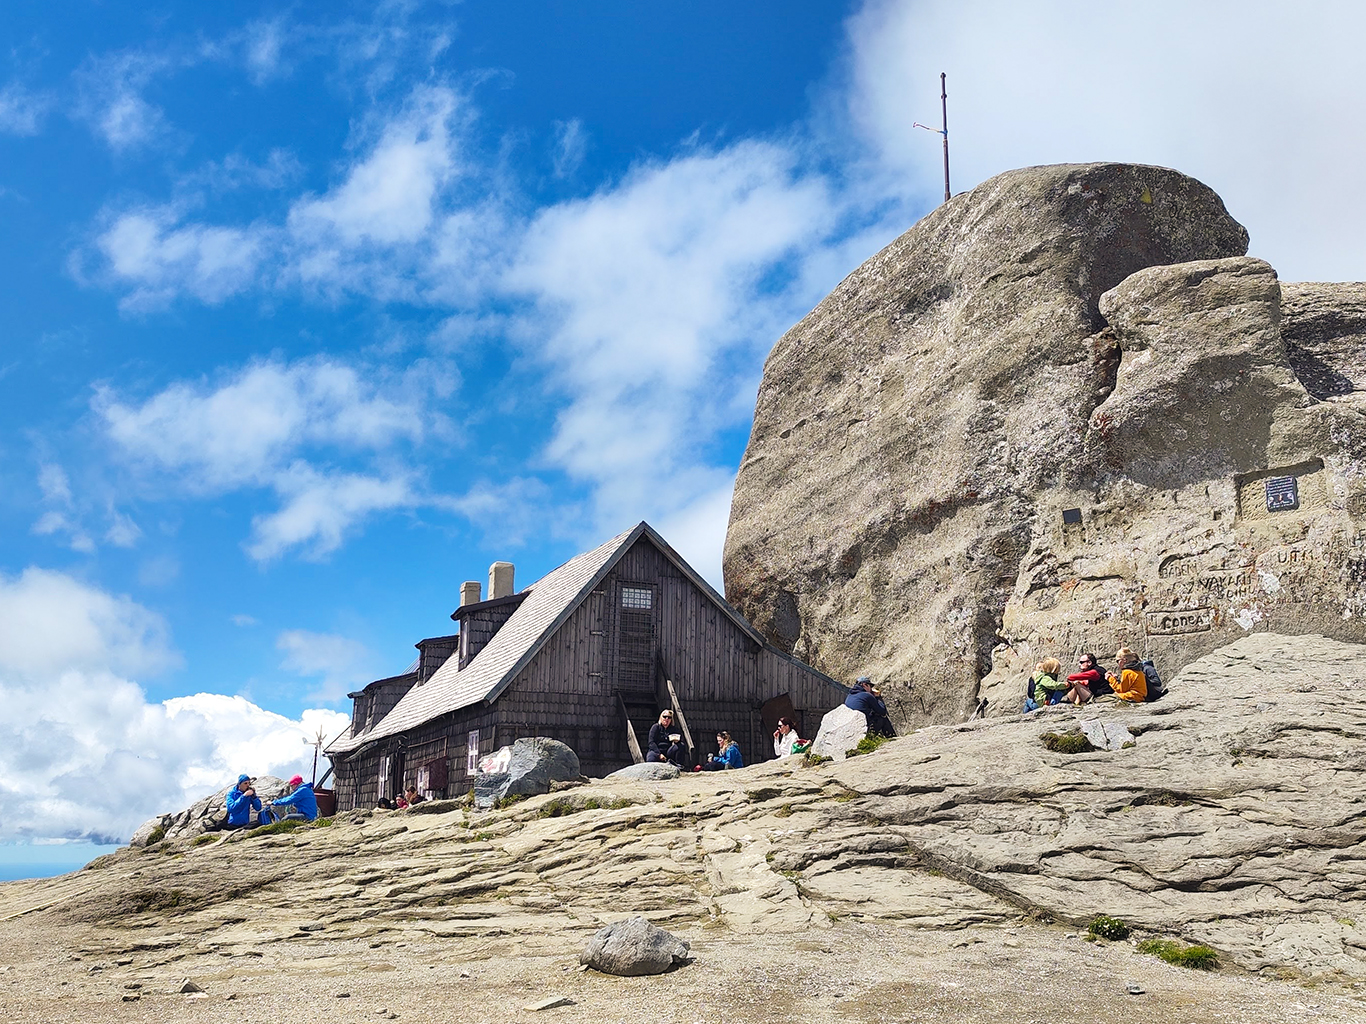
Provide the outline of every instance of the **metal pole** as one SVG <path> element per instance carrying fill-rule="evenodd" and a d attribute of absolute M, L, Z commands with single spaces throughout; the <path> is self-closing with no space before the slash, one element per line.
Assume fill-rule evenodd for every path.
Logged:
<path fill-rule="evenodd" d="M 949 148 L 947 124 L 947 108 L 946 73 L 941 72 L 941 95 L 943 150 L 944 162 L 944 195 L 945 203 L 951 199 L 949 165 Z"/>

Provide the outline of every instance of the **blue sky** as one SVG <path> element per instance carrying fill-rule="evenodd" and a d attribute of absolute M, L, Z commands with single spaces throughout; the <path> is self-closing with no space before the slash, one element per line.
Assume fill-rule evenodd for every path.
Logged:
<path fill-rule="evenodd" d="M 0 690 L 14 713 L 0 728 L 0 841 L 123 837 L 152 812 L 179 807 L 242 771 L 284 773 L 304 763 L 307 734 L 339 728 L 346 690 L 406 667 L 414 640 L 448 631 L 461 580 L 483 578 L 492 559 L 514 560 L 522 586 L 570 556 L 645 517 L 717 583 L 730 491 L 767 349 L 847 273 L 935 205 L 940 192 L 938 139 L 909 125 L 938 118 L 938 71 L 949 72 L 956 192 L 1021 164 L 1117 158 L 1175 166 L 1213 185 L 1284 278 L 1362 279 L 1364 84 L 1354 47 L 1364 16 L 1352 5 L 1310 5 L 1292 26 L 1270 4 L 1148 5 L 1135 17 L 1075 3 L 888 3 L 467 3 L 156 5 L 122 3 L 8 4 L 0 53 L 0 466 Z"/>

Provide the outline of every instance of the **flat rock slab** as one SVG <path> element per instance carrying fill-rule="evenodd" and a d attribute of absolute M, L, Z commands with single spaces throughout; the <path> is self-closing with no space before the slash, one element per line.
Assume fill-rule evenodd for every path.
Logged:
<path fill-rule="evenodd" d="M 1135 738 L 1123 723 L 1096 719 L 1086 719 L 1079 722 L 1079 727 L 1093 747 L 1099 750 L 1120 750 L 1127 744 L 1135 742 Z"/>
<path fill-rule="evenodd" d="M 607 775 L 606 779 L 645 781 L 664 781 L 678 778 L 682 773 L 678 767 L 669 763 L 661 762 L 645 762 L 620 769 Z"/>

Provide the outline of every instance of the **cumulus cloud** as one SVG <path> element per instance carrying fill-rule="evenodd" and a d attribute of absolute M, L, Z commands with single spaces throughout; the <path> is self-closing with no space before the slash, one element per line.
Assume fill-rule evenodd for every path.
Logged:
<path fill-rule="evenodd" d="M 347 532 L 373 513 L 414 506 L 422 503 L 411 480 L 403 476 L 386 478 L 354 473 L 322 473 L 300 463 L 278 476 L 274 484 L 285 500 L 283 507 L 273 513 L 255 517 L 252 524 L 252 538 L 244 545 L 248 554 L 258 561 L 271 561 L 292 548 L 302 548 L 306 557 L 319 558 L 337 549 Z"/>
<path fill-rule="evenodd" d="M 150 703 L 131 677 L 158 672 L 179 662 L 162 618 L 126 597 L 116 596 L 60 573 L 31 567 L 18 577 L 0 576 L 0 700 L 7 712 L 0 720 L 0 841 L 48 839 L 126 840 L 138 824 L 157 813 L 178 809 L 230 782 L 240 772 L 285 775 L 308 770 L 312 758 L 310 742 L 320 728 L 332 736 L 347 726 L 346 715 L 321 709 L 306 711 L 297 721 L 266 711 L 241 698 L 207 693 Z"/>
<path fill-rule="evenodd" d="M 98 391 L 93 404 L 110 438 L 130 457 L 143 464 L 175 475 L 184 482 L 207 493 L 271 481 L 294 464 L 297 453 L 311 447 L 333 447 L 348 450 L 382 450 L 401 440 L 420 441 L 427 432 L 440 428 L 441 417 L 426 407 L 427 383 L 422 374 L 389 378 L 331 358 L 256 361 L 213 382 L 176 382 L 140 404 L 121 402 L 109 388 Z M 433 380 L 442 377 L 441 367 L 427 367 Z"/>

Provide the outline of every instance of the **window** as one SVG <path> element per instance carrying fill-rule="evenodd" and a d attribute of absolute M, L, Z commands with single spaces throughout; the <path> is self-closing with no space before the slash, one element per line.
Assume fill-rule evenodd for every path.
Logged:
<path fill-rule="evenodd" d="M 468 733 L 467 750 L 467 760 L 466 767 L 467 773 L 473 773 L 477 771 L 479 755 L 479 730 L 472 730 Z"/>
<path fill-rule="evenodd" d="M 621 606 L 626 609 L 647 610 L 652 609 L 652 589 L 646 588 L 624 586 L 621 592 Z"/>
<path fill-rule="evenodd" d="M 389 791 L 390 769 L 390 757 L 387 755 L 380 757 L 377 793 L 379 799 L 385 799 L 391 796 Z"/>

